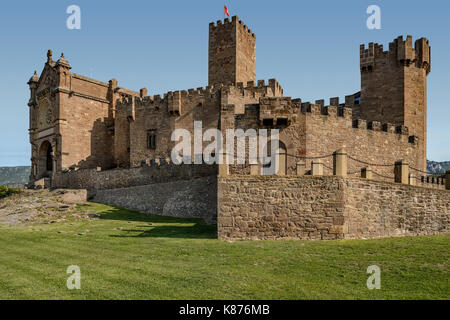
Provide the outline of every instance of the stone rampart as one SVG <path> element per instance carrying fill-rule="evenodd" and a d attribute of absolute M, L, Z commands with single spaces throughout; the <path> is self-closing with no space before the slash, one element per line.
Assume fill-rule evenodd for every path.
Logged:
<path fill-rule="evenodd" d="M 450 212 L 450 191 L 440 190 L 371 180 L 330 176 L 254 176 L 232 175 L 218 178 L 218 236 L 223 239 L 269 239 L 292 238 L 312 240 L 321 240 L 388 237 L 395 236 L 437 234 L 449 232 Z"/>

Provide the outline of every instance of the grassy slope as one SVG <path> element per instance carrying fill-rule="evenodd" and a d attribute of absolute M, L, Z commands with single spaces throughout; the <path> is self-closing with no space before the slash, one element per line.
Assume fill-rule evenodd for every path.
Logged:
<path fill-rule="evenodd" d="M 418 299 L 427 298 L 448 299 L 450 295 L 449 274 L 449 235 L 357 241 L 312 242 L 300 241 L 239 241 L 231 243 L 215 239 L 215 227 L 205 225 L 196 220 L 148 216 L 99 204 L 90 204 L 88 209 L 102 213 L 101 219 L 93 221 L 70 220 L 66 222 L 28 227 L 0 227 L 0 234 L 0 299 L 248 299 L 364 299 L 373 298 Z M 72 264 L 80 266 L 82 274 L 81 290 L 67 290 L 66 285 L 66 268 Z M 379 265 L 381 269 L 381 290 L 370 290 L 366 289 L 367 267 L 373 264 Z"/>

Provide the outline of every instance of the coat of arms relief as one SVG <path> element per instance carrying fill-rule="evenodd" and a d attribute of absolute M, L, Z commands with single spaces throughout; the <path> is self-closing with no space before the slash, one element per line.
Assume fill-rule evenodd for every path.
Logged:
<path fill-rule="evenodd" d="M 52 125 L 53 121 L 53 111 L 50 102 L 47 98 L 43 99 L 38 102 L 38 127 L 39 129 L 43 129 L 48 127 Z"/>

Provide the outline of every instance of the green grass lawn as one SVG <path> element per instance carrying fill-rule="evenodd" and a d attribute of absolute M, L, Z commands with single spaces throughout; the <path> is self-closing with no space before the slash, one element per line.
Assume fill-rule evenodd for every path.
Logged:
<path fill-rule="evenodd" d="M 23 227 L 0 227 L 0 299 L 446 299 L 450 298 L 449 269 L 450 235 L 396 238 L 373 240 L 358 240 L 317 242 L 297 241 L 245 241 L 227 242 L 216 239 L 216 227 L 203 224 L 200 220 L 171 218 L 145 215 L 104 205 L 91 203 L 81 209 L 101 213 L 100 219 L 89 220 L 71 219 L 64 222 Z M 381 268 L 381 290 L 368 290 L 366 286 L 366 268 L 374 264 Z M 66 270 L 69 265 L 79 265 L 82 276 L 80 290 L 68 290 L 66 286 L 67 277 Z"/>

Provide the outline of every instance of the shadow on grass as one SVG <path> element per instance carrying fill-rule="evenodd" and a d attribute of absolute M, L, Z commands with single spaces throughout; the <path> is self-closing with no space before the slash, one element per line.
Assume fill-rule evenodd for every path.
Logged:
<path fill-rule="evenodd" d="M 126 234 L 120 235 L 111 235 L 111 237 L 158 237 L 175 238 L 198 239 L 217 239 L 217 225 L 207 225 L 202 219 L 190 218 L 179 218 L 155 215 L 145 214 L 138 212 L 116 207 L 113 209 L 99 212 L 101 220 L 114 220 L 134 222 L 144 222 L 144 224 L 135 227 L 140 229 L 127 229 L 121 230 Z"/>
<path fill-rule="evenodd" d="M 136 238 L 143 237 L 168 238 L 191 239 L 217 239 L 217 229 L 216 225 L 195 224 L 191 226 L 178 226 L 174 225 L 156 226 L 146 226 L 147 230 L 139 229 L 133 229 L 121 230 L 124 232 L 130 234 L 118 235 L 111 235 L 111 237 L 115 237 L 119 238 L 128 237 Z"/>

